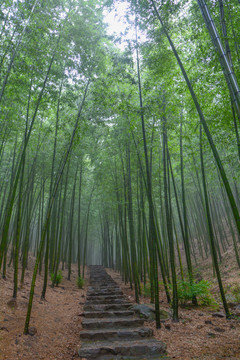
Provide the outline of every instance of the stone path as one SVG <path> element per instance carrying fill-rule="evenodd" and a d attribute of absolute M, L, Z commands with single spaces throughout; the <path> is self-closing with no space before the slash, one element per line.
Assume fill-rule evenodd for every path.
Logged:
<path fill-rule="evenodd" d="M 79 351 L 79 355 L 81 359 L 111 360 L 109 359 L 119 360 L 136 359 L 140 360 L 149 359 L 162 359 L 166 353 L 166 347 L 164 343 L 153 338 L 153 330 L 144 326 L 144 320 L 135 316 L 134 312 L 128 308 L 133 304 L 128 302 L 117 284 L 106 272 L 102 266 L 90 266 L 90 284 L 88 288 L 86 302 L 84 308 L 84 319 L 82 322 L 83 329 L 80 334 L 80 337 L 82 345 Z"/>

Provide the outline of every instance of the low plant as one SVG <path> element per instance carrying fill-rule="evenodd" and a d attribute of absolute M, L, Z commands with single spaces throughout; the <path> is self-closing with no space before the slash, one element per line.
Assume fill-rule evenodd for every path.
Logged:
<path fill-rule="evenodd" d="M 60 269 L 55 277 L 55 273 L 51 273 L 51 280 L 54 286 L 54 283 L 57 287 L 60 284 L 63 278 L 62 272 Z"/>
<path fill-rule="evenodd" d="M 80 276 L 78 276 L 77 279 L 77 285 L 79 289 L 82 289 L 85 283 L 84 279 Z"/>
<path fill-rule="evenodd" d="M 233 284 L 232 284 L 230 288 L 230 292 L 231 292 L 233 296 L 235 301 L 238 303 L 240 302 L 240 284 L 236 283 L 235 283 Z"/>
<path fill-rule="evenodd" d="M 150 282 L 145 283 L 147 284 L 141 284 L 141 293 L 142 293 L 144 297 L 151 297 L 151 287 Z M 162 286 L 163 288 L 163 282 L 159 281 L 159 290 Z"/>
<path fill-rule="evenodd" d="M 151 287 L 150 282 L 146 282 L 145 284 L 141 283 L 141 294 L 145 297 L 150 297 L 151 295 Z"/>
<path fill-rule="evenodd" d="M 189 281 L 178 281 L 177 288 L 178 286 L 178 297 L 181 303 L 186 303 L 187 301 L 191 301 L 194 296 L 197 298 L 199 305 L 203 305 L 208 306 L 214 305 L 216 303 L 210 291 L 210 288 L 211 284 L 206 280 L 202 280 L 197 283 L 193 282 L 191 285 Z"/>

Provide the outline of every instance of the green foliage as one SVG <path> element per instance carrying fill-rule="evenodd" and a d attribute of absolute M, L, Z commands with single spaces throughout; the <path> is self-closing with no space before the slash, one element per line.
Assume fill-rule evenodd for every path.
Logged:
<path fill-rule="evenodd" d="M 82 289 L 85 283 L 84 279 L 80 276 L 78 277 L 77 278 L 77 285 L 79 289 Z"/>
<path fill-rule="evenodd" d="M 240 302 L 240 285 L 239 283 L 235 283 L 231 285 L 230 288 L 230 292 L 231 292 L 233 296 L 235 301 L 238 302 Z"/>
<path fill-rule="evenodd" d="M 185 188 L 191 237 L 199 242 L 200 255 L 205 259 L 203 239 L 208 238 L 205 206 L 196 194 L 196 184 L 200 191 L 199 120 L 193 102 L 173 53 L 158 21 L 147 1 L 131 2 L 125 21 L 128 27 L 125 34 L 109 36 L 103 15 L 107 8 L 121 2 L 111 0 L 69 1 L 56 0 L 38 3 L 25 30 L 33 1 L 9 1 L 2 2 L 0 11 L 2 26 L 0 43 L 1 47 L 0 73 L 1 85 L 9 71 L 13 49 L 17 50 L 1 103 L 0 124 L 0 208 L 0 269 L 4 253 L 14 244 L 8 228 L 13 228 L 17 234 L 17 227 L 26 229 L 24 241 L 20 242 L 16 258 L 33 251 L 35 246 L 30 234 L 36 230 L 40 240 L 45 231 L 42 219 L 48 208 L 48 198 L 51 188 L 51 178 L 56 179 L 70 142 L 86 82 L 90 77 L 90 84 L 70 155 L 68 170 L 63 173 L 52 211 L 49 217 L 50 235 L 57 238 L 51 244 L 50 257 L 59 252 L 59 262 L 67 260 L 65 256 L 77 247 L 86 227 L 84 222 L 91 190 L 95 184 L 93 199 L 95 206 L 91 209 L 89 217 L 89 234 L 86 251 L 92 247 L 93 258 L 102 256 L 97 239 L 101 228 L 104 256 L 107 265 L 116 260 L 117 270 L 123 265 L 127 272 L 131 265 L 131 249 L 126 239 L 129 223 L 124 213 L 128 208 L 125 197 L 128 192 L 127 179 L 131 177 L 134 225 L 140 236 L 136 245 L 138 266 L 143 259 L 146 272 L 150 266 L 148 246 L 146 241 L 148 200 L 144 185 L 144 147 L 139 102 L 138 79 L 134 41 L 124 38 L 132 25 L 131 16 L 137 15 L 138 27 L 146 33 L 147 40 L 139 41 L 140 74 L 144 107 L 145 134 L 151 163 L 152 181 L 152 194 L 156 202 L 156 216 L 164 217 L 164 204 L 162 145 L 162 119 L 166 117 L 166 128 L 168 135 L 168 148 L 177 188 L 181 186 L 181 170 L 179 142 L 180 129 L 179 120 L 183 116 L 183 154 L 185 170 Z M 182 61 L 187 67 L 187 72 L 219 152 L 222 163 L 236 184 L 236 197 L 240 178 L 237 125 L 235 132 L 229 90 L 207 29 L 200 14 L 197 2 L 161 2 L 161 13 Z M 202 143 L 212 218 L 215 224 L 216 240 L 222 239 L 227 248 L 229 242 L 224 240 L 221 213 L 224 227 L 229 207 L 216 171 L 207 140 L 203 136 Z M 236 1 L 225 5 L 227 26 L 233 65 L 238 80 L 240 75 L 239 51 L 233 47 L 240 42 L 238 9 Z M 210 304 L 214 302 L 206 282 L 191 285 L 186 282 L 178 283 L 178 295 L 181 302 L 190 301 L 195 294 L 200 304 Z M 231 284 L 227 295 L 232 302 L 240 301 L 239 285 Z M 170 193 L 172 221 L 178 226 L 178 214 L 174 197 Z M 79 203 L 71 201 L 76 170 L 81 161 L 83 172 L 77 174 L 76 199 Z M 219 3 L 209 1 L 214 20 L 219 24 Z M 29 139 L 23 166 L 19 164 L 26 131 Z M 151 297 L 150 281 L 141 286 L 144 297 Z M 56 280 L 53 273 L 51 279 L 57 287 L 63 278 L 59 271 Z M 15 210 L 21 202 L 20 221 L 15 221 Z M 159 233 L 165 235 L 167 231 L 166 222 L 162 220 Z M 84 279 L 80 277 L 75 282 L 80 289 L 84 286 Z M 23 168 L 23 184 L 19 185 L 20 173 L 14 170 Z M 166 236 L 162 238 L 164 255 L 168 247 Z M 129 166 L 125 155 L 129 148 L 131 157 Z M 123 51 L 115 44 L 128 43 Z M 69 223 L 68 209 L 72 209 L 72 218 Z M 164 291 L 164 284 L 159 281 L 160 291 Z M 85 252 L 82 242 L 79 254 Z M 206 257 L 211 255 L 206 245 Z M 23 34 L 20 46 L 15 47 Z M 170 259 L 166 255 L 166 268 Z M 36 121 L 31 122 L 36 111 Z M 118 255 L 122 247 L 123 257 Z M 66 243 L 65 237 L 73 239 Z M 43 257 L 47 254 L 43 248 Z"/>
<path fill-rule="evenodd" d="M 141 284 L 141 293 L 142 293 L 144 297 L 150 297 L 151 295 L 151 289 L 150 282 L 148 282 L 144 285 L 145 284 Z M 159 281 L 159 289 L 162 289 L 163 287 L 163 282 L 161 281 Z"/>
<path fill-rule="evenodd" d="M 210 288 L 211 284 L 207 281 L 206 280 L 202 280 L 197 283 L 192 283 L 192 285 L 191 286 L 190 282 L 184 281 L 178 281 L 178 297 L 180 301 L 180 302 L 184 303 L 187 301 L 191 301 L 194 296 L 198 299 L 199 305 L 204 305 L 209 306 L 215 304 L 215 301 L 213 297 L 210 292 Z"/>
<path fill-rule="evenodd" d="M 150 297 L 151 293 L 151 290 L 150 283 L 146 283 L 145 285 L 143 284 L 142 292 L 144 297 Z"/>
<path fill-rule="evenodd" d="M 59 270 L 56 276 L 56 277 L 55 279 L 55 274 L 53 273 L 51 273 L 51 281 L 54 282 L 54 283 L 57 287 L 61 282 L 63 278 L 63 276 L 61 270 Z"/>

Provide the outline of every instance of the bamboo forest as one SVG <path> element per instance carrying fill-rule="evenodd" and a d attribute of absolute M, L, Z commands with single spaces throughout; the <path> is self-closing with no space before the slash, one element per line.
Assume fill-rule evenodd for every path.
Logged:
<path fill-rule="evenodd" d="M 0 301 L 0 360 L 54 360 L 201 359 L 240 359 L 240 30 L 240 0 L 0 0 Z"/>

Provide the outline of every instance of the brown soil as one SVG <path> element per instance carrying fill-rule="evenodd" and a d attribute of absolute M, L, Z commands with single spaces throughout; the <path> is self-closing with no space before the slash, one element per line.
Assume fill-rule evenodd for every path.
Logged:
<path fill-rule="evenodd" d="M 12 307 L 6 304 L 11 300 L 13 285 L 13 273 L 12 269 L 8 269 L 7 280 L 0 279 L 0 360 L 58 360 L 62 359 L 67 360 L 79 359 L 77 352 L 80 344 L 79 335 L 81 327 L 81 315 L 85 301 L 86 287 L 82 290 L 77 287 L 76 282 L 77 270 L 73 265 L 73 269 L 71 281 L 66 280 L 67 276 L 67 272 L 63 271 L 64 278 L 58 287 L 52 288 L 49 281 L 46 296 L 46 301 L 41 300 L 41 295 L 43 280 L 43 276 L 38 276 L 36 285 L 30 326 L 36 329 L 36 334 L 32 336 L 28 335 L 23 335 L 24 324 L 26 315 L 31 278 L 31 271 L 26 271 L 25 284 L 23 289 L 18 290 L 17 307 Z"/>

